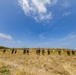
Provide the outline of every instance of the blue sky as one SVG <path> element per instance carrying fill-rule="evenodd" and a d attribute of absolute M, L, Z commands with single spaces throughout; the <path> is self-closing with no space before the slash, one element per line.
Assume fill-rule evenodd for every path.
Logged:
<path fill-rule="evenodd" d="M 76 17 L 76 0 L 0 0 L 0 44 L 1 46 L 16 47 L 44 47 L 49 48 L 47 47 L 56 48 L 67 48 L 76 49 Z"/>

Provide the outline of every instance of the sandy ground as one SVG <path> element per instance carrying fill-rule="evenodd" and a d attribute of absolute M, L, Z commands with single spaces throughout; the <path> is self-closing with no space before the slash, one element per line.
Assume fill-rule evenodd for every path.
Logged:
<path fill-rule="evenodd" d="M 70 55 L 72 56 L 65 55 L 67 54 L 63 55 L 54 54 L 46 55 L 48 54 L 44 55 L 40 55 L 32 54 L 27 55 L 19 54 L 20 53 L 15 54 L 5 53 L 6 54 L 0 53 L 0 68 L 3 66 L 7 66 L 8 70 L 9 68 L 10 73 L 8 74 L 1 74 L 4 73 L 0 71 L 1 72 L 0 75 L 76 75 L 76 56 Z"/>

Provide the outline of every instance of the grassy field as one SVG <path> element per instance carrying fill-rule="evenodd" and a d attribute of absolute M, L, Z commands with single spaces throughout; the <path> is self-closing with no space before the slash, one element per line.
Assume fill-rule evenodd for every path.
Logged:
<path fill-rule="evenodd" d="M 48 56 L 46 51 L 45 55 L 39 54 L 41 55 L 36 55 L 35 50 L 34 51 L 30 51 L 29 55 L 26 54 L 24 55 L 22 50 L 17 51 L 17 53 L 15 54 L 11 54 L 11 51 L 9 50 L 5 51 L 7 52 L 3 54 L 2 50 L 0 50 L 0 75 L 76 75 L 76 56 L 70 55 L 72 56 L 68 56 L 66 53 L 66 51 L 61 54 L 63 55 L 58 55 L 57 51 L 53 52 L 51 50 L 51 54 L 49 55 Z"/>

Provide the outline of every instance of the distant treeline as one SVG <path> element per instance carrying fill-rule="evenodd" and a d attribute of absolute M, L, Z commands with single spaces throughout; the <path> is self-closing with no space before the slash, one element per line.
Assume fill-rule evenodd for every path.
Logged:
<path fill-rule="evenodd" d="M 5 49 L 6 48 L 7 49 L 9 47 L 0 46 L 0 49 Z"/>

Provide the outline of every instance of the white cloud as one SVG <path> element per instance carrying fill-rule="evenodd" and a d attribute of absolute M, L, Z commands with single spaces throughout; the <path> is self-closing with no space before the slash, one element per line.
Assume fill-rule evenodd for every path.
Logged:
<path fill-rule="evenodd" d="M 66 12 L 62 15 L 64 16 L 68 16 L 71 15 L 71 12 Z"/>
<path fill-rule="evenodd" d="M 2 33 L 0 33 L 0 38 L 8 39 L 9 40 L 13 39 L 11 35 L 6 34 Z"/>
<path fill-rule="evenodd" d="M 76 0 L 61 0 L 60 3 L 60 5 L 64 8 L 69 8 L 75 5 L 76 5 Z"/>
<path fill-rule="evenodd" d="M 76 45 L 76 39 L 75 41 L 76 37 L 76 34 L 73 34 L 71 33 L 65 36 L 66 37 L 58 38 L 48 39 L 48 42 L 47 40 L 42 42 L 40 41 L 39 43 L 35 44 L 37 47 L 41 47 L 50 48 L 67 48 L 76 49 L 75 43 Z M 44 38 L 43 35 L 45 34 L 43 34 L 40 36 Z"/>
<path fill-rule="evenodd" d="M 51 12 L 47 14 L 40 14 L 39 16 L 35 16 L 34 19 L 37 21 L 45 21 L 43 20 L 49 21 L 47 20 L 52 19 L 52 12 Z"/>
<path fill-rule="evenodd" d="M 67 48 L 71 48 L 76 49 L 75 45 L 76 41 L 75 42 L 76 36 L 76 34 L 68 34 L 66 37 L 62 38 L 59 40 L 58 41 L 60 44 L 58 46 Z"/>
<path fill-rule="evenodd" d="M 71 33 L 69 34 L 61 40 L 65 41 L 63 40 L 68 40 L 75 39 L 76 37 L 76 35 Z"/>
<path fill-rule="evenodd" d="M 61 4 L 64 8 L 67 8 L 71 6 L 71 1 L 67 0 L 63 0 Z"/>
<path fill-rule="evenodd" d="M 18 0 L 18 2 L 24 12 L 26 16 L 30 16 L 31 17 L 37 21 L 39 22 L 43 21 L 47 22 L 45 21 L 49 21 L 53 19 L 54 18 L 55 19 L 59 17 L 61 16 L 57 16 L 59 15 L 63 15 L 60 17 L 67 16 L 71 14 L 70 12 L 69 14 L 70 10 L 72 12 L 71 9 L 72 11 L 72 8 L 76 6 L 76 0 Z M 66 11 L 69 10 L 69 12 Z M 65 12 L 64 14 L 62 13 Z"/>
<path fill-rule="evenodd" d="M 51 6 L 56 4 L 57 2 L 57 0 L 18 0 L 20 5 L 24 11 L 25 15 L 29 16 L 29 15 L 33 17 L 35 20 L 40 21 L 48 20 L 52 19 L 52 11 L 49 11 L 48 6 Z"/>

